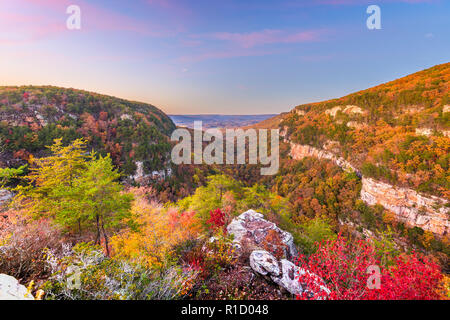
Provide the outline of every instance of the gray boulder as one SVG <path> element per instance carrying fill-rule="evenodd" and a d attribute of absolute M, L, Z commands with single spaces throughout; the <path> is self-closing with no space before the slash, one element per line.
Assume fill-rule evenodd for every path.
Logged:
<path fill-rule="evenodd" d="M 262 275 L 279 276 L 281 272 L 278 260 L 271 254 L 269 252 L 261 250 L 256 250 L 251 253 L 250 258 L 250 265 L 253 270 L 258 273 Z"/>
<path fill-rule="evenodd" d="M 13 198 L 14 194 L 11 192 L 5 189 L 0 189 L 0 207 L 7 203 Z"/>
<path fill-rule="evenodd" d="M 297 250 L 294 244 L 294 240 L 292 234 L 281 229 L 275 224 L 269 221 L 265 220 L 263 215 L 253 210 L 248 210 L 232 220 L 232 221 L 227 227 L 228 233 L 234 235 L 234 243 L 237 248 L 241 248 L 244 243 L 255 249 L 268 249 L 274 253 L 280 245 L 277 243 L 270 242 L 273 241 L 268 236 L 271 231 L 275 234 L 280 241 L 284 255 L 287 259 L 291 259 L 297 256 Z"/>
<path fill-rule="evenodd" d="M 302 286 L 298 278 L 307 272 L 319 281 L 319 277 L 297 266 L 293 263 L 285 259 L 277 260 L 273 255 L 266 251 L 262 250 L 255 250 L 250 255 L 250 266 L 255 272 L 268 277 L 277 284 L 282 287 L 290 293 L 294 295 L 299 295 L 306 291 L 308 293 L 308 288 Z M 320 289 L 326 293 L 324 294 L 329 294 L 330 290 L 321 284 Z"/>

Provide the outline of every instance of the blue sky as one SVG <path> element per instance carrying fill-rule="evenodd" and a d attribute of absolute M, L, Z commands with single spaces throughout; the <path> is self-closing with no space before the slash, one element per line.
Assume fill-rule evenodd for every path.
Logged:
<path fill-rule="evenodd" d="M 290 110 L 294 105 L 337 97 L 382 83 L 434 65 L 450 61 L 450 0 L 313 0 L 309 1 L 293 0 L 231 0 L 227 1 L 201 0 L 139 0 L 129 1 L 105 0 L 1 0 L 0 8 L 0 85 L 52 85 L 77 88 L 150 103 L 171 114 L 221 113 L 226 114 L 248 114 L 277 113 Z M 368 30 L 366 26 L 366 9 L 371 3 L 381 7 L 381 30 Z M 81 30 L 67 30 L 66 25 L 66 8 L 73 3 L 81 8 Z"/>

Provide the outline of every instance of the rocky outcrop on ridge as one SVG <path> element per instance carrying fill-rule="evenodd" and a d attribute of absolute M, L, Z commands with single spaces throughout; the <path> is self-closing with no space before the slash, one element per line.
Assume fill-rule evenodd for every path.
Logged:
<path fill-rule="evenodd" d="M 363 177 L 360 171 L 346 160 L 328 151 L 315 148 L 311 146 L 296 144 L 291 142 L 291 148 L 290 155 L 293 159 L 300 160 L 306 157 L 314 157 L 320 159 L 327 159 L 332 161 L 337 165 L 345 170 L 355 171 L 358 176 L 362 178 L 361 199 L 369 205 L 381 204 L 385 209 L 392 211 L 395 215 L 398 221 L 404 222 L 413 227 L 416 226 L 440 236 L 447 236 L 450 227 L 449 210 L 446 206 L 447 201 L 441 198 L 430 196 L 424 196 L 411 189 L 398 187 L 369 178 Z"/>
<path fill-rule="evenodd" d="M 298 253 L 294 243 L 292 234 L 282 230 L 275 224 L 269 221 L 265 220 L 263 215 L 253 210 L 249 210 L 236 217 L 228 226 L 226 231 L 234 237 L 234 244 L 238 249 L 245 246 L 254 250 L 259 249 L 267 250 L 273 253 L 282 251 L 284 258 L 291 259 L 296 257 Z"/>

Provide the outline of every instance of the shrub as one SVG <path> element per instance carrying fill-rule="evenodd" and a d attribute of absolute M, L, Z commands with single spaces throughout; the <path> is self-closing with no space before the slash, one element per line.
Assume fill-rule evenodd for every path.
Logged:
<path fill-rule="evenodd" d="M 206 240 L 196 241 L 195 245 L 192 243 L 183 251 L 178 260 L 179 264 L 188 266 L 199 273 L 197 280 L 201 280 L 197 284 L 196 289 L 198 290 L 201 283 L 200 282 L 208 281 L 212 279 L 217 279 L 218 274 L 233 267 L 237 263 L 238 257 L 235 252 L 231 239 L 225 235 L 221 228 L 213 237 Z"/>
<path fill-rule="evenodd" d="M 207 222 L 210 227 L 211 230 L 216 230 L 220 228 L 224 228 L 226 224 L 226 217 L 225 212 L 223 212 L 219 207 L 218 209 L 212 210 L 210 212 L 210 218 Z"/>
<path fill-rule="evenodd" d="M 49 275 L 43 256 L 43 250 L 46 248 L 56 248 L 60 246 L 61 234 L 59 230 L 51 225 L 47 220 L 29 221 L 23 218 L 22 212 L 10 211 L 2 214 L 7 218 L 9 222 L 3 223 L 0 232 L 0 273 L 4 273 L 12 276 L 27 282 L 32 279 L 41 279 Z"/>
<path fill-rule="evenodd" d="M 367 299 L 391 300 L 434 300 L 440 298 L 438 290 L 442 276 L 440 272 L 440 268 L 437 264 L 425 257 L 421 256 L 416 253 L 409 255 L 405 254 L 394 258 L 394 265 L 390 267 L 382 273 L 381 282 L 381 288 L 374 290 L 368 290 L 367 295 Z"/>
<path fill-rule="evenodd" d="M 317 248 L 316 244 L 329 239 L 335 239 L 336 235 L 333 230 L 331 225 L 328 220 L 320 217 L 317 217 L 306 222 L 301 225 L 303 232 L 302 236 L 300 238 L 300 244 L 305 254 L 309 254 L 314 252 Z"/>
<path fill-rule="evenodd" d="M 142 264 L 149 268 L 160 269 L 170 263 L 176 246 L 181 243 L 188 240 L 197 238 L 201 229 L 201 225 L 194 212 L 181 212 L 174 208 L 170 208 L 166 209 L 157 203 L 149 201 L 141 196 L 137 196 L 132 206 L 132 213 L 136 218 L 139 231 L 129 228 L 112 237 L 111 242 L 113 255 Z"/>
<path fill-rule="evenodd" d="M 299 281 L 308 288 L 307 292 L 297 298 L 304 299 L 321 299 L 325 298 L 335 300 L 350 299 L 438 299 L 437 289 L 442 277 L 439 266 L 432 261 L 415 253 L 391 258 L 393 265 L 388 267 L 380 264 L 380 258 L 376 253 L 376 249 L 367 242 L 362 240 L 352 243 L 339 235 L 336 240 L 329 240 L 320 244 L 318 250 L 307 259 L 302 254 L 299 258 L 299 266 L 313 273 L 305 273 L 299 276 Z M 380 289 L 368 289 L 368 283 L 370 275 L 368 271 L 370 266 L 379 266 L 381 274 Z M 331 294 L 326 294 L 321 288 L 323 284 L 331 290 Z"/>
<path fill-rule="evenodd" d="M 160 300 L 181 298 L 185 295 L 197 275 L 196 271 L 189 268 L 170 267 L 159 272 L 152 271 L 140 265 L 118 258 L 109 258 L 104 255 L 100 247 L 85 243 L 81 243 L 72 248 L 66 247 L 62 255 L 55 255 L 51 250 L 47 254 L 47 261 L 53 271 L 53 275 L 44 287 L 48 299 L 81 300 L 154 299 Z"/>

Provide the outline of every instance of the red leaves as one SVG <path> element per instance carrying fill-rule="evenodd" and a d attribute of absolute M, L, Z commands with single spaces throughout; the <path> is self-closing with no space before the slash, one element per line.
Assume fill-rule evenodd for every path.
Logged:
<path fill-rule="evenodd" d="M 224 227 L 225 223 L 225 213 L 219 208 L 213 211 L 210 211 L 210 218 L 207 222 L 212 230 L 216 230 L 219 228 Z"/>
<path fill-rule="evenodd" d="M 437 291 L 442 275 L 440 271 L 440 267 L 435 263 L 426 257 L 421 257 L 416 253 L 409 255 L 404 255 L 394 258 L 395 265 L 382 275 L 381 280 L 381 288 L 378 290 L 369 290 L 367 297 L 370 299 L 395 300 L 399 299 L 416 300 L 432 300 L 439 299 L 439 295 Z"/>
<path fill-rule="evenodd" d="M 320 244 L 318 250 L 307 259 L 301 254 L 297 264 L 305 270 L 309 270 L 312 274 L 306 273 L 299 276 L 299 281 L 309 289 L 297 299 L 320 299 L 345 300 L 366 299 L 370 300 L 387 299 L 439 299 L 436 289 L 442 276 L 438 265 L 424 257 L 420 257 L 415 253 L 398 257 L 391 257 L 395 264 L 390 267 L 381 266 L 374 248 L 366 241 L 360 240 L 354 243 L 350 242 L 339 235 L 337 239 Z M 375 276 L 367 272 L 370 266 L 379 266 L 381 271 L 380 279 L 381 283 L 380 289 L 370 289 L 368 285 L 368 279 L 371 284 Z M 332 291 L 329 295 L 320 289 L 321 284 L 326 286 Z M 320 279 L 313 275 L 317 275 Z"/>

